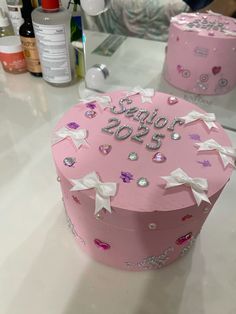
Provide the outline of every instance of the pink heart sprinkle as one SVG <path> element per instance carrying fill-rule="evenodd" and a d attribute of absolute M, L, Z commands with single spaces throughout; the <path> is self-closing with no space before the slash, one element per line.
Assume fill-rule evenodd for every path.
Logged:
<path fill-rule="evenodd" d="M 191 219 L 192 217 L 192 215 L 188 214 L 186 215 L 183 217 L 182 216 L 182 221 L 184 221 L 188 219 Z"/>
<path fill-rule="evenodd" d="M 219 73 L 221 70 L 221 66 L 214 66 L 212 69 L 212 73 L 215 75 Z"/>
<path fill-rule="evenodd" d="M 177 65 L 177 69 L 180 74 L 184 69 L 181 65 Z"/>
<path fill-rule="evenodd" d="M 106 250 L 110 249 L 110 245 L 109 244 L 102 241 L 98 239 L 94 239 L 94 242 L 97 247 L 102 250 Z"/>
<path fill-rule="evenodd" d="M 105 155 L 109 154 L 112 148 L 112 146 L 108 144 L 104 144 L 99 146 L 99 151 L 104 155 Z"/>
<path fill-rule="evenodd" d="M 190 232 L 186 234 L 185 235 L 180 237 L 176 240 L 176 244 L 179 245 L 181 245 L 192 238 L 192 232 Z"/>

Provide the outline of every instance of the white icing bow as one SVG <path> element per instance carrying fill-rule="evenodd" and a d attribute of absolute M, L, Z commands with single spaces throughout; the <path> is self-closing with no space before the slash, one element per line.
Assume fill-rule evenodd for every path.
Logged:
<path fill-rule="evenodd" d="M 208 129 L 214 128 L 218 128 L 214 122 L 215 120 L 216 122 L 216 118 L 214 113 L 208 113 L 204 114 L 196 111 L 191 111 L 185 116 L 181 117 L 181 119 L 185 120 L 185 124 L 187 124 L 197 120 L 201 120 L 207 125 Z"/>
<path fill-rule="evenodd" d="M 214 16 L 222 16 L 222 14 L 214 12 L 210 10 L 207 10 L 207 13 Z"/>
<path fill-rule="evenodd" d="M 173 22 L 180 25 L 184 25 L 185 24 L 189 22 L 186 20 L 180 20 L 176 17 L 172 17 L 171 20 L 171 22 Z"/>
<path fill-rule="evenodd" d="M 225 29 L 224 31 L 223 29 L 224 34 L 227 36 L 231 36 L 235 37 L 236 36 L 236 32 L 230 31 Z"/>
<path fill-rule="evenodd" d="M 213 139 L 211 139 L 201 143 L 196 143 L 195 145 L 199 147 L 198 150 L 198 151 L 211 150 L 216 150 L 219 154 L 223 163 L 225 169 L 229 163 L 230 164 L 234 167 L 235 167 L 236 151 L 233 147 L 228 147 L 222 146 Z"/>
<path fill-rule="evenodd" d="M 178 186 L 183 185 L 190 186 L 191 189 L 198 206 L 200 205 L 202 201 L 206 201 L 206 202 L 210 203 L 210 201 L 204 191 L 209 189 L 208 188 L 208 183 L 206 179 L 202 178 L 191 178 L 180 168 L 177 169 L 171 172 L 170 176 L 163 176 L 162 178 L 166 180 L 167 182 L 165 188 L 169 188 Z"/>
<path fill-rule="evenodd" d="M 79 102 L 82 102 L 86 104 L 88 103 L 95 102 L 99 104 L 101 109 L 103 109 L 103 110 L 107 108 L 107 107 L 111 107 L 112 104 L 111 103 L 112 100 L 110 96 L 103 95 L 105 96 L 92 96 L 85 99 L 80 99 Z"/>
<path fill-rule="evenodd" d="M 108 182 L 110 183 L 104 183 L 100 181 L 98 176 L 97 176 L 96 172 L 92 172 L 79 179 L 72 179 L 70 180 L 73 185 L 73 186 L 70 191 L 77 191 L 90 189 L 94 188 L 96 191 L 95 212 L 96 215 L 100 210 L 105 209 L 109 212 L 111 213 L 110 197 L 115 195 L 117 187 L 117 183 Z"/>
<path fill-rule="evenodd" d="M 79 149 L 81 145 L 86 144 L 87 144 L 86 140 L 87 136 L 87 130 L 85 129 L 80 129 L 75 131 L 69 130 L 65 127 L 64 127 L 55 132 L 55 133 L 53 136 L 52 141 L 52 145 L 53 145 L 63 140 L 68 137 L 71 138 L 71 139 L 76 147 L 77 148 Z"/>
<path fill-rule="evenodd" d="M 141 96 L 142 103 L 148 102 L 146 103 L 152 103 L 152 99 L 150 99 L 154 96 L 155 92 L 154 89 L 150 88 L 142 89 L 141 87 L 137 86 L 138 87 L 134 87 L 130 92 L 128 92 L 126 96 L 132 96 L 138 94 L 142 95 Z"/>

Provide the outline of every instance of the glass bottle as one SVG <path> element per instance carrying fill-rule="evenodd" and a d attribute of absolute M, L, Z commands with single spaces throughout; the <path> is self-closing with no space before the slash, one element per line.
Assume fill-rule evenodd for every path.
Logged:
<path fill-rule="evenodd" d="M 14 32 L 12 26 L 10 24 L 9 20 L 4 11 L 0 8 L 0 37 L 10 36 L 14 35 Z"/>
<path fill-rule="evenodd" d="M 42 76 L 41 68 L 40 63 L 39 56 L 36 44 L 35 36 L 33 27 L 32 23 L 31 14 L 33 10 L 32 3 L 31 5 L 31 0 L 23 0 L 23 7 L 21 10 L 22 16 L 24 20 L 24 22 L 21 26 L 19 30 L 20 37 L 23 49 L 27 67 L 27 69 L 33 76 L 40 77 Z"/>
<path fill-rule="evenodd" d="M 74 77 L 74 64 L 73 49 L 70 42 L 70 28 L 71 14 L 65 9 L 59 6 L 59 0 L 42 0 L 42 6 L 35 9 L 32 13 L 32 20 L 40 58 L 43 76 L 44 80 L 55 86 L 65 86 L 70 84 Z"/>

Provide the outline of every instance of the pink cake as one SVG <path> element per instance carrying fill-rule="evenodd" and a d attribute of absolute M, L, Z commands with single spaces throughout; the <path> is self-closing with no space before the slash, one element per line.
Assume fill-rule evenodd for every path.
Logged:
<path fill-rule="evenodd" d="M 169 33 L 169 37 L 164 70 L 164 77 L 170 84 L 176 87 L 189 92 L 206 95 L 214 95 L 227 93 L 235 87 L 236 83 L 236 19 L 211 12 L 207 14 L 191 13 L 183 13 L 172 18 Z"/>
<path fill-rule="evenodd" d="M 186 253 L 194 242 L 214 204 L 228 181 L 233 170 L 236 154 L 227 135 L 219 123 L 215 122 L 215 114 L 206 113 L 195 105 L 181 99 L 149 89 L 137 88 L 130 92 L 119 91 L 83 100 L 67 112 L 57 124 L 53 133 L 52 144 L 53 155 L 61 188 L 68 221 L 78 243 L 91 257 L 98 261 L 121 269 L 138 271 L 149 269 L 157 269 L 167 265 Z"/>

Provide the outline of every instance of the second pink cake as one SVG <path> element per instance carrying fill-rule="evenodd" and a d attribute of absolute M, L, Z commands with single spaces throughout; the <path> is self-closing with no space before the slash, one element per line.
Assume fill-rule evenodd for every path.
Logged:
<path fill-rule="evenodd" d="M 215 115 L 207 113 L 196 106 L 178 98 L 148 89 L 137 88 L 132 91 L 119 91 L 82 101 L 67 112 L 57 124 L 53 133 L 52 150 L 66 210 L 68 221 L 78 243 L 91 257 L 101 262 L 121 269 L 138 271 L 149 269 L 157 269 L 169 264 L 186 253 L 193 244 L 214 204 L 228 181 L 233 169 L 236 154 L 226 133 L 215 119 Z"/>
<path fill-rule="evenodd" d="M 172 18 L 169 33 L 168 45 L 164 69 L 164 77 L 171 85 L 191 93 L 207 95 L 213 95 L 224 94 L 232 90 L 236 85 L 236 20 L 213 12 L 207 13 L 184 13 Z"/>

